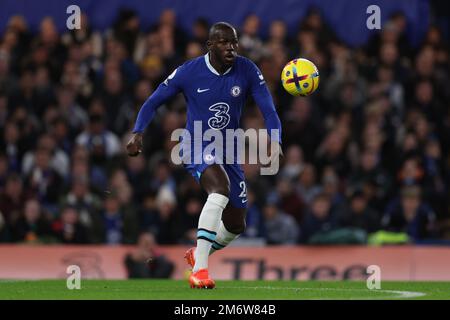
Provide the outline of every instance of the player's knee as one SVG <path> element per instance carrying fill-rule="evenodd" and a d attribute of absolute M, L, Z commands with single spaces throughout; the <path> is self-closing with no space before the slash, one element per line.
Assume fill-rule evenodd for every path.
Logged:
<path fill-rule="evenodd" d="M 211 187 L 210 189 L 210 193 L 218 193 L 227 197 L 231 196 L 230 195 L 230 184 L 228 179 L 223 179 L 216 184 Z"/>
<path fill-rule="evenodd" d="M 215 188 L 214 188 L 212 192 L 215 193 L 217 193 L 223 195 L 227 197 L 229 197 L 230 193 L 230 190 L 229 185 L 225 185 L 223 186 L 218 186 Z"/>

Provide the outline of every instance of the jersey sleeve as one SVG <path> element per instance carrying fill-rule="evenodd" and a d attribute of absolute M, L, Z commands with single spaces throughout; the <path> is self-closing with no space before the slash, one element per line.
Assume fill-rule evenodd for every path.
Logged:
<path fill-rule="evenodd" d="M 281 145 L 281 122 L 276 111 L 274 103 L 271 95 L 267 87 L 266 83 L 262 74 L 258 67 L 252 62 L 248 60 L 248 74 L 250 86 L 250 92 L 257 105 L 262 113 L 269 136 L 271 137 L 272 130 L 277 129 L 278 131 L 278 141 Z"/>
<path fill-rule="evenodd" d="M 132 133 L 142 133 L 153 118 L 156 112 L 157 108 L 166 102 L 171 98 L 177 94 L 182 90 L 182 80 L 185 69 L 184 64 L 173 71 L 157 88 L 144 103 L 141 108 L 137 116 L 137 119 Z"/>

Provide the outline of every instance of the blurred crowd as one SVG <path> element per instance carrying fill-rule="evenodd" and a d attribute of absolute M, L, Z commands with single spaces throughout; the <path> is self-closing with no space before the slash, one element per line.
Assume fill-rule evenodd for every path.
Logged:
<path fill-rule="evenodd" d="M 372 243 L 444 242 L 450 240 L 450 104 L 448 47 L 440 29 L 431 24 L 420 46 L 412 47 L 407 36 L 408 22 L 402 13 L 395 14 L 361 47 L 351 48 L 341 41 L 316 9 L 311 9 L 291 37 L 282 20 L 271 21 L 266 37 L 262 37 L 261 22 L 257 15 L 249 15 L 238 29 L 240 37 L 240 52 L 258 64 L 272 93 L 283 127 L 283 146 L 285 157 L 277 176 L 259 176 L 259 165 L 244 165 L 248 188 L 247 228 L 241 239 L 263 239 L 267 244 Z M 0 39 L 0 242 L 134 244 L 143 232 L 150 233 L 158 244 L 195 244 L 197 223 L 206 195 L 192 177 L 181 167 L 170 163 L 171 142 L 170 135 L 174 129 L 184 127 L 186 119 L 185 101 L 181 94 L 160 109 L 145 133 L 143 155 L 134 158 L 126 157 L 125 146 L 141 105 L 159 84 L 181 63 L 205 53 L 210 21 L 199 17 L 189 31 L 177 27 L 176 13 L 169 9 L 163 11 L 157 24 L 144 31 L 137 13 L 123 9 L 110 29 L 103 32 L 91 28 L 88 17 L 82 14 L 81 29 L 59 33 L 52 18 L 43 18 L 37 34 L 31 33 L 23 16 L 12 16 Z M 321 72 L 319 90 L 308 98 L 288 96 L 280 84 L 280 72 L 286 63 L 297 56 L 312 60 Z M 243 114 L 242 128 L 264 128 L 264 121 L 253 101 L 249 101 Z"/>

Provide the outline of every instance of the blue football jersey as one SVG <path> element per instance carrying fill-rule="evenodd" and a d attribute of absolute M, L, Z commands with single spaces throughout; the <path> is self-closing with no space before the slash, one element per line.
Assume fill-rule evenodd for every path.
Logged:
<path fill-rule="evenodd" d="M 239 128 L 241 114 L 248 95 L 252 96 L 262 113 L 268 130 L 279 129 L 278 141 L 281 142 L 281 124 L 262 74 L 256 65 L 250 60 L 241 56 L 237 56 L 232 66 L 224 74 L 219 74 L 209 62 L 209 54 L 202 56 L 186 62 L 171 73 L 164 82 L 160 84 L 153 94 L 149 97 L 140 110 L 133 132 L 142 132 L 154 115 L 156 108 L 178 93 L 183 93 L 187 103 L 187 118 L 186 129 L 193 134 L 195 121 L 201 121 L 203 131 L 210 129 L 218 130 L 235 129 Z"/>

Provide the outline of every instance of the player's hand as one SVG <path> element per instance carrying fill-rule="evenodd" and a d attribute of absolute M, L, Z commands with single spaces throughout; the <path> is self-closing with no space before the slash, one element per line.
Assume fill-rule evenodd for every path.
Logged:
<path fill-rule="evenodd" d="M 142 152 L 143 144 L 143 137 L 142 133 L 135 133 L 127 144 L 126 149 L 127 147 L 128 156 L 132 156 L 133 157 L 137 156 Z"/>

